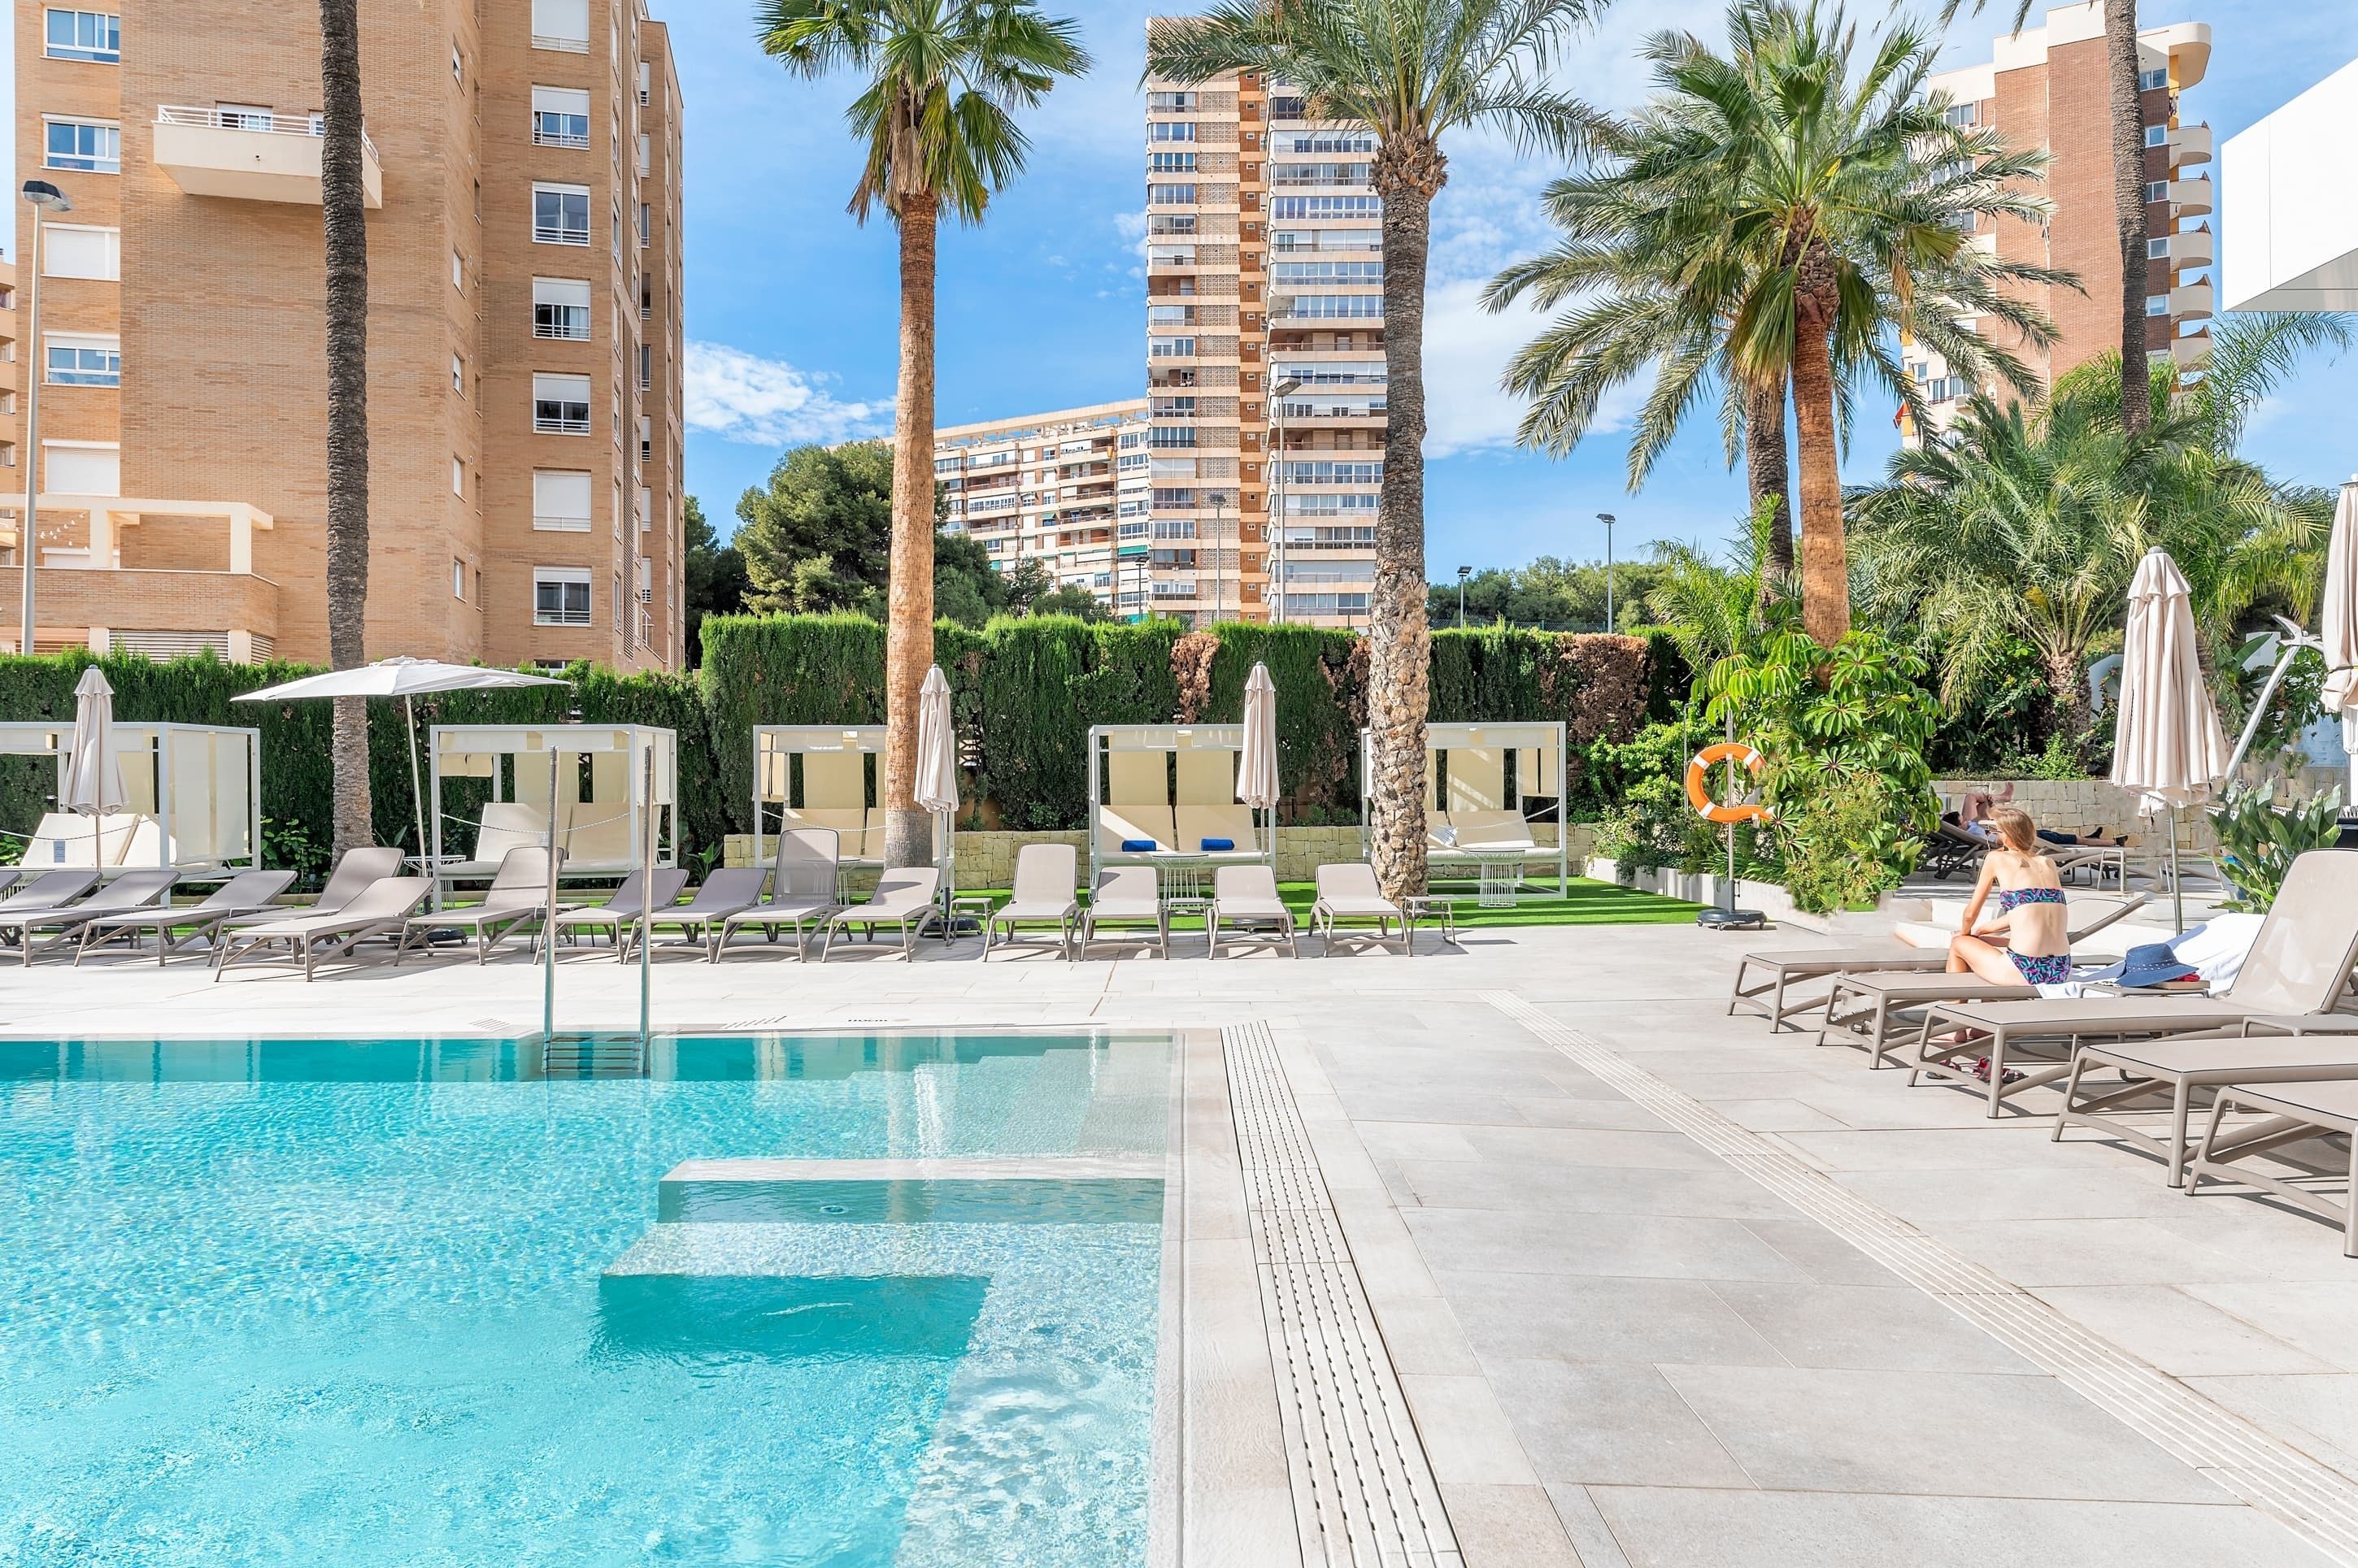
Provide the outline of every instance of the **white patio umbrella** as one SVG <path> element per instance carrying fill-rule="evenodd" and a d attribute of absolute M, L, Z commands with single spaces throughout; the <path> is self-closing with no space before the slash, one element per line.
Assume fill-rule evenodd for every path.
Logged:
<path fill-rule="evenodd" d="M 2358 811 L 2358 475 L 2342 488 L 2331 538 L 2326 576 L 2321 600 L 2321 643 L 2327 672 L 2321 693 L 2324 711 L 2341 716 L 2344 745 L 2351 756 L 2352 787 L 2345 795 L 2345 806 Z"/>
<path fill-rule="evenodd" d="M 2170 814 L 2170 872 L 2175 923 L 2183 929 L 2182 899 L 2179 874 L 2176 816 L 2179 807 L 2208 798 L 2227 762 L 2227 745 L 2201 670 L 2187 581 L 2167 552 L 2155 546 L 2143 560 L 2130 588 L 2112 782 L 2146 798 L 2148 813 L 2166 806 Z"/>
<path fill-rule="evenodd" d="M 350 669 L 326 672 L 243 695 L 233 699 L 242 703 L 343 697 L 403 698 L 420 854 L 425 855 L 427 846 L 415 726 L 414 699 L 416 696 L 461 691 L 568 684 L 559 678 L 507 670 L 397 655 Z"/>
<path fill-rule="evenodd" d="M 76 719 L 59 803 L 64 809 L 93 818 L 93 867 L 103 863 L 98 849 L 103 829 L 98 818 L 120 809 L 129 800 L 119 761 L 112 742 L 112 687 L 95 665 L 88 667 L 76 687 Z"/>
<path fill-rule="evenodd" d="M 950 687 L 937 665 L 929 669 L 921 686 L 917 718 L 916 770 L 913 796 L 920 807 L 942 819 L 943 855 L 948 865 L 944 877 L 945 897 L 950 892 L 954 873 L 953 820 L 959 803 L 957 741 L 952 713 Z"/>
<path fill-rule="evenodd" d="M 1271 854 L 1274 849 L 1274 814 L 1280 793 L 1276 732 L 1276 691 L 1264 664 L 1256 662 L 1246 682 L 1243 712 L 1243 746 L 1239 761 L 1237 792 L 1239 802 L 1253 809 L 1271 813 L 1269 827 Z"/>

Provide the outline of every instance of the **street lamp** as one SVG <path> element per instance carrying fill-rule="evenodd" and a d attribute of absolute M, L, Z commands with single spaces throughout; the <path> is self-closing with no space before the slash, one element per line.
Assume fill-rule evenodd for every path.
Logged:
<path fill-rule="evenodd" d="M 1617 520 L 1614 514 L 1607 513 L 1597 513 L 1595 517 L 1605 524 L 1606 533 L 1607 577 L 1607 633 L 1611 634 L 1616 629 L 1614 560 L 1612 540 L 1612 528 Z"/>
<path fill-rule="evenodd" d="M 1464 629 L 1466 622 L 1466 593 L 1467 579 L 1470 575 L 1470 567 L 1461 565 L 1456 569 L 1458 589 L 1457 629 Z"/>
<path fill-rule="evenodd" d="M 1276 623 L 1284 622 L 1285 589 L 1283 571 L 1286 553 L 1284 500 L 1285 444 L 1284 439 L 1285 397 L 1299 389 L 1303 384 L 1299 377 L 1289 377 L 1274 384 L 1269 391 L 1273 404 L 1276 450 L 1271 475 L 1271 511 L 1273 531 L 1271 540 L 1271 579 L 1276 589 L 1271 617 Z"/>
<path fill-rule="evenodd" d="M 72 211 L 72 201 L 52 183 L 38 179 L 25 181 L 21 195 L 34 208 L 27 304 L 28 330 L 31 356 L 27 364 L 25 440 L 26 487 L 24 509 L 19 518 L 17 553 L 21 574 L 21 625 L 18 653 L 28 656 L 35 652 L 35 559 L 37 552 L 38 460 L 38 399 L 45 362 L 41 346 L 38 287 L 41 265 L 42 213 Z M 93 560 L 91 565 L 103 568 L 106 563 Z"/>

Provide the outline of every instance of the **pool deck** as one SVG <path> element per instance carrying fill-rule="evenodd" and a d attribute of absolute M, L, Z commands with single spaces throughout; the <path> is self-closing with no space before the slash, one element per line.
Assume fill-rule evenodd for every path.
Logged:
<path fill-rule="evenodd" d="M 1808 931 L 1717 935 L 1678 926 L 1472 932 L 1461 950 L 1246 955 L 1209 964 L 1183 938 L 1178 959 L 1012 953 L 977 964 L 971 940 L 903 964 L 893 944 L 842 949 L 824 967 L 746 955 L 717 968 L 675 957 L 654 970 L 654 1024 L 663 1031 L 1119 1025 L 1225 1030 L 1228 1047 L 1188 1051 L 1188 1251 L 1207 1286 L 1267 1257 L 1239 1228 L 1254 1150 L 1228 1093 L 1243 1043 L 1266 1040 L 1347 1247 L 1338 1277 L 1361 1292 L 1444 1516 L 1402 1561 L 1485 1568 L 1801 1568 L 2358 1564 L 2358 1271 L 2326 1224 L 2229 1190 L 2171 1192 L 2156 1162 L 2086 1132 L 2051 1142 L 2044 1093 L 1996 1122 L 1971 1095 L 1867 1070 L 1862 1054 L 1722 1012 L 1735 959 L 1744 949 L 1826 945 Z M 519 954 L 479 968 L 468 960 L 212 980 L 201 962 L 103 961 L 0 969 L 0 1031 L 14 1036 L 527 1033 L 539 1025 L 541 972 Z M 1325 1555 L 1304 1514 L 1295 1420 L 1278 1424 L 1271 1350 L 1248 1282 L 1234 1276 L 1188 1321 L 1187 1562 L 1272 1564 Z M 635 1024 L 637 968 L 581 957 L 559 966 L 559 1028 Z"/>

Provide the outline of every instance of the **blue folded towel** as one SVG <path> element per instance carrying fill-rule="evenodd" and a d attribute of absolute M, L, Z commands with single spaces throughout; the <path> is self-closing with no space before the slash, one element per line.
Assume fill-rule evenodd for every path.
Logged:
<path fill-rule="evenodd" d="M 1120 851 L 1126 853 L 1142 853 L 1154 851 L 1157 846 L 1155 840 L 1149 838 L 1123 839 L 1120 843 Z"/>
<path fill-rule="evenodd" d="M 1223 852 L 1235 850 L 1235 844 L 1233 838 L 1206 837 L 1200 839 L 1200 849 L 1206 852 Z"/>

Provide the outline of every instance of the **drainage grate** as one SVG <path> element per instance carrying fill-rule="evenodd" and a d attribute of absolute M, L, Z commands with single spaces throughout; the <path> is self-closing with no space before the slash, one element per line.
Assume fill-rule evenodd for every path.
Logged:
<path fill-rule="evenodd" d="M 1224 1052 L 1256 1259 L 1288 1447 L 1288 1463 L 1306 1563 L 1327 1564 L 1410 1564 L 1454 1568 L 1462 1563 L 1425 1456 L 1267 1030 L 1255 1024 L 1223 1030 Z"/>
<path fill-rule="evenodd" d="M 1899 1218 L 1868 1203 L 1825 1174 L 1511 993 L 1492 992 L 1488 1002 L 1563 1054 L 1833 1232 L 1983 1329 L 2123 1422 L 2281 1522 L 2338 1561 L 2358 1568 L 2358 1484 L 2268 1434 Z"/>

